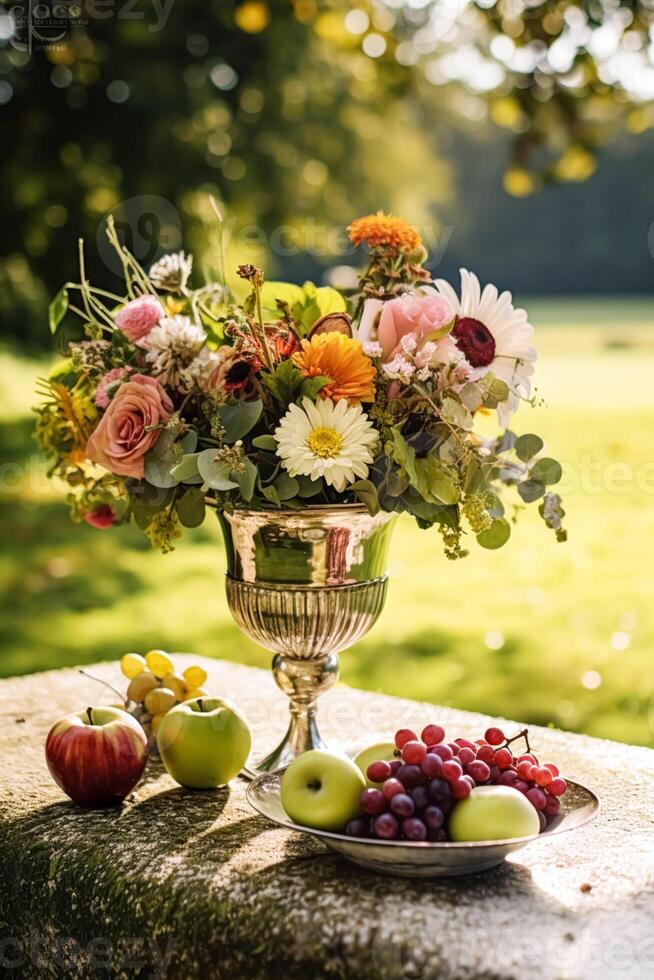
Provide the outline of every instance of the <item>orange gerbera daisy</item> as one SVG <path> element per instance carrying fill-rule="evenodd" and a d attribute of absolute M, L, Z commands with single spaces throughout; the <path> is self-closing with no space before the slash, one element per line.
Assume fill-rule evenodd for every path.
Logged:
<path fill-rule="evenodd" d="M 359 342 L 339 332 L 328 332 L 315 335 L 310 339 L 302 341 L 302 350 L 294 354 L 292 359 L 305 378 L 325 376 L 331 380 L 320 391 L 321 398 L 329 398 L 336 402 L 344 398 L 351 404 L 374 400 L 373 380 L 375 376 L 375 368 L 370 358 L 365 355 Z"/>
<path fill-rule="evenodd" d="M 416 229 L 399 217 L 385 214 L 381 209 L 375 214 L 358 218 L 351 223 L 348 228 L 348 234 L 353 244 L 358 245 L 366 242 L 370 248 L 385 247 L 408 253 L 413 252 L 421 246 L 421 239 Z"/>

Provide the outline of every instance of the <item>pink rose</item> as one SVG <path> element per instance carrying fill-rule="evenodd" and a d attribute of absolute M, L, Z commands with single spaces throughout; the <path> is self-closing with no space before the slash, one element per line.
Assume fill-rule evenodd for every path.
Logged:
<path fill-rule="evenodd" d="M 127 303 L 115 316 L 116 325 L 131 342 L 137 342 L 147 335 L 163 316 L 164 311 L 160 302 L 154 295 L 143 295 Z"/>
<path fill-rule="evenodd" d="M 407 294 L 383 303 L 377 329 L 377 338 L 382 347 L 384 362 L 395 356 L 401 338 L 412 333 L 418 343 L 426 335 L 447 325 L 454 319 L 454 311 L 443 297 L 435 293 L 417 295 Z"/>
<path fill-rule="evenodd" d="M 109 504 L 100 504 L 95 506 L 92 510 L 83 515 L 83 519 L 90 525 L 98 529 L 106 529 L 112 526 L 116 521 L 117 517 L 117 513 L 114 507 Z"/>
<path fill-rule="evenodd" d="M 161 385 L 156 379 L 139 374 L 135 374 L 120 386 L 100 422 L 87 443 L 86 452 L 88 458 L 117 474 L 143 479 L 144 471 L 144 456 L 156 443 L 160 435 L 160 429 L 148 429 L 169 419 L 173 412 L 173 403 Z"/>

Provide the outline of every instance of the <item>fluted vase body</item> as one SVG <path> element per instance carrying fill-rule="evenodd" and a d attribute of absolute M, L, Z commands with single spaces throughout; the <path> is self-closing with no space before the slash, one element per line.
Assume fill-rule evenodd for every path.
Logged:
<path fill-rule="evenodd" d="M 338 654 L 364 636 L 377 620 L 386 599 L 388 550 L 395 516 L 384 512 L 372 516 L 360 505 L 313 507 L 291 511 L 237 511 L 220 515 L 227 551 L 226 591 L 229 607 L 238 625 L 248 636 L 274 653 L 273 672 L 276 682 L 290 699 L 290 725 L 283 742 L 266 759 L 249 767 L 252 774 L 285 765 L 298 754 L 312 748 L 325 747 L 316 723 L 316 700 L 337 682 L 339 665 Z"/>

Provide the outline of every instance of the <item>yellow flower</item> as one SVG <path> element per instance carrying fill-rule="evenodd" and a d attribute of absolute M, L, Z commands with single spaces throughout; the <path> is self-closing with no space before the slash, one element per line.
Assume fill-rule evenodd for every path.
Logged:
<path fill-rule="evenodd" d="M 293 355 L 293 361 L 305 378 L 325 376 L 330 380 L 319 393 L 322 398 L 328 398 L 335 402 L 345 398 L 350 404 L 374 400 L 373 380 L 375 376 L 375 369 L 370 359 L 364 353 L 358 341 L 338 332 L 330 332 L 316 335 L 310 340 L 302 341 L 302 350 Z"/>
<path fill-rule="evenodd" d="M 348 232 L 351 241 L 356 245 L 367 243 L 370 248 L 384 247 L 402 252 L 409 253 L 417 250 L 421 245 L 421 239 L 417 231 L 402 218 L 386 214 L 380 210 L 375 214 L 358 218 L 349 225 Z"/>

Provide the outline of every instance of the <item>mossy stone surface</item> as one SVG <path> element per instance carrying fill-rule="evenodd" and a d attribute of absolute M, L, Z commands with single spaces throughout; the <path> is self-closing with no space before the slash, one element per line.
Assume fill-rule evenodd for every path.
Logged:
<path fill-rule="evenodd" d="M 196 793 L 179 788 L 153 759 L 143 781 L 122 808 L 102 811 L 80 810 L 65 798 L 48 774 L 42 747 L 51 724 L 65 713 L 114 698 L 72 670 L 65 670 L 0 681 L 0 924 L 0 976 L 49 977 L 284 978 L 288 980 L 333 977 L 361 980 L 520 978 L 644 978 L 654 975 L 654 883 L 651 860 L 654 825 L 654 752 L 545 729 L 532 729 L 534 751 L 597 792 L 602 802 L 602 813 L 586 828 L 526 847 L 495 871 L 460 879 L 420 881 L 381 877 L 345 862 L 313 840 L 278 829 L 250 811 L 242 779 L 221 790 Z M 479 737 L 489 722 L 483 717 L 339 687 L 326 697 L 321 713 L 324 734 L 354 745 L 374 741 L 400 727 L 439 721 L 452 733 Z M 209 689 L 240 703 L 253 724 L 255 743 L 264 753 L 284 727 L 285 705 L 268 672 L 201 658 L 210 673 Z M 105 663 L 90 669 L 107 680 L 119 681 L 118 665 Z"/>

